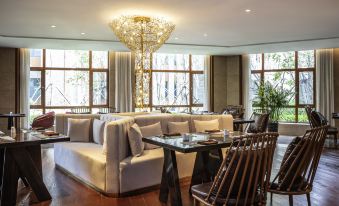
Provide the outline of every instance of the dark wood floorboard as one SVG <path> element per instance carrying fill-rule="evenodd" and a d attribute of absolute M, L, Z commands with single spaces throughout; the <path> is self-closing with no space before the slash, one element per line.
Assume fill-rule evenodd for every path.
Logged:
<path fill-rule="evenodd" d="M 30 204 L 43 206 L 48 205 L 63 205 L 100 206 L 104 205 L 117 206 L 162 206 L 166 205 L 159 202 L 158 198 L 159 190 L 150 191 L 142 194 L 129 197 L 119 198 L 112 198 L 104 196 L 90 188 L 87 187 L 66 175 L 55 168 L 53 157 L 53 148 L 43 149 L 43 167 L 44 181 L 53 199 L 49 201 L 38 203 L 29 188 L 25 188 L 21 182 L 19 182 L 18 197 L 18 203 L 21 205 L 28 205 Z M 339 206 L 339 150 L 325 148 L 323 152 L 315 179 L 313 191 L 311 195 L 312 206 Z M 274 159 L 272 175 L 276 174 L 287 146 L 292 137 L 280 136 Z M 274 195 L 273 202 L 268 201 L 267 205 L 282 206 L 288 205 L 288 196 Z M 181 186 L 183 205 L 193 205 L 193 200 L 188 194 L 189 184 Z M 294 196 L 294 206 L 302 206 L 307 205 L 306 196 Z"/>

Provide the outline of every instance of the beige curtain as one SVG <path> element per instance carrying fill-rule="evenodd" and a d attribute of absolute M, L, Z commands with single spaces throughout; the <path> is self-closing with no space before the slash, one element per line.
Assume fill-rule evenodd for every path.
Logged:
<path fill-rule="evenodd" d="M 133 92 L 132 87 L 132 79 L 133 71 L 132 56 L 131 52 L 115 52 L 115 106 L 118 112 L 131 112 L 133 108 L 132 107 L 133 102 L 132 93 Z"/>
<path fill-rule="evenodd" d="M 26 114 L 26 118 L 20 118 L 20 124 L 22 128 L 29 128 L 29 113 L 30 109 L 29 96 L 30 73 L 30 50 L 26 48 L 21 48 L 20 51 L 20 113 Z"/>
<path fill-rule="evenodd" d="M 316 105 L 316 109 L 326 117 L 330 125 L 334 127 L 334 122 L 332 118 L 332 113 L 334 110 L 334 94 L 333 71 L 333 49 L 321 49 L 316 51 Z"/>
<path fill-rule="evenodd" d="M 242 73 L 243 95 L 243 104 L 245 111 L 245 118 L 250 118 L 251 115 L 253 111 L 252 110 L 252 104 L 253 94 L 250 93 L 251 84 L 253 84 L 254 83 L 250 81 L 250 74 L 251 76 L 250 67 L 250 55 L 242 55 Z"/>
<path fill-rule="evenodd" d="M 208 55 L 205 56 L 204 74 L 205 81 L 204 84 L 205 86 L 203 107 L 204 111 L 211 111 L 211 105 L 210 94 L 211 84 L 210 75 L 211 77 L 210 61 L 211 57 Z"/>

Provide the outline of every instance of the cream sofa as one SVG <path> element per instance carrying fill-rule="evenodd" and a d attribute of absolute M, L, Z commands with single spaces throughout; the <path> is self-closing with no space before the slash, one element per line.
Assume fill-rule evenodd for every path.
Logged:
<path fill-rule="evenodd" d="M 56 117 L 56 132 L 67 134 L 67 128 L 68 118 L 95 118 L 103 120 L 107 122 L 104 133 L 104 145 L 100 145 L 93 142 L 70 142 L 58 143 L 54 145 L 54 159 L 57 166 L 79 180 L 101 192 L 107 195 L 113 196 L 117 196 L 148 187 L 160 184 L 163 164 L 163 152 L 162 148 L 150 150 L 145 150 L 142 156 L 138 157 L 131 156 L 127 134 L 129 127 L 135 122 L 140 126 L 144 126 L 156 123 L 161 122 L 162 129 L 163 133 L 168 133 L 167 123 L 172 122 L 189 121 L 190 132 L 195 132 L 194 120 L 206 120 L 219 119 L 219 128 L 233 130 L 233 118 L 229 115 L 189 115 L 151 114 L 127 116 L 107 114 L 105 115 L 86 115 L 58 114 Z M 184 154 L 182 153 L 177 153 L 177 160 L 179 175 L 180 178 L 192 176 L 195 157 L 195 153 Z"/>

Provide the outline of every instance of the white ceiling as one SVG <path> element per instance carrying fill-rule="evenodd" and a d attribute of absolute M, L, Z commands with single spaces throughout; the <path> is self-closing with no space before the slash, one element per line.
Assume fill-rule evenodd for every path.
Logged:
<path fill-rule="evenodd" d="M 77 49 L 105 49 L 127 51 L 126 47 L 118 42 L 108 25 L 111 19 L 122 14 L 136 14 L 165 17 L 173 22 L 177 27 L 168 41 L 159 51 L 163 52 L 217 54 L 235 54 L 261 52 L 339 47 L 339 0 L 166 0 L 52 0 L 0 0 L 0 46 L 13 47 L 48 48 Z M 252 9 L 250 13 L 245 12 L 246 9 Z M 51 28 L 51 25 L 56 25 L 56 28 Z M 86 35 L 80 35 L 83 31 Z"/>

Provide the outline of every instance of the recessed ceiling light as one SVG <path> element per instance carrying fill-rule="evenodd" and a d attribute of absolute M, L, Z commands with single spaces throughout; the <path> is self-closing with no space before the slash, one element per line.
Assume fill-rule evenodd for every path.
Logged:
<path fill-rule="evenodd" d="M 205 37 L 209 36 L 205 33 L 202 35 Z"/>
<path fill-rule="evenodd" d="M 175 36 L 175 40 L 178 40 L 180 38 L 176 37 Z"/>
<path fill-rule="evenodd" d="M 51 25 L 51 28 L 56 28 L 56 25 Z"/>
<path fill-rule="evenodd" d="M 250 9 L 246 9 L 245 12 L 250 13 L 252 11 Z"/>
<path fill-rule="evenodd" d="M 87 33 L 82 32 L 81 35 L 85 35 Z"/>

